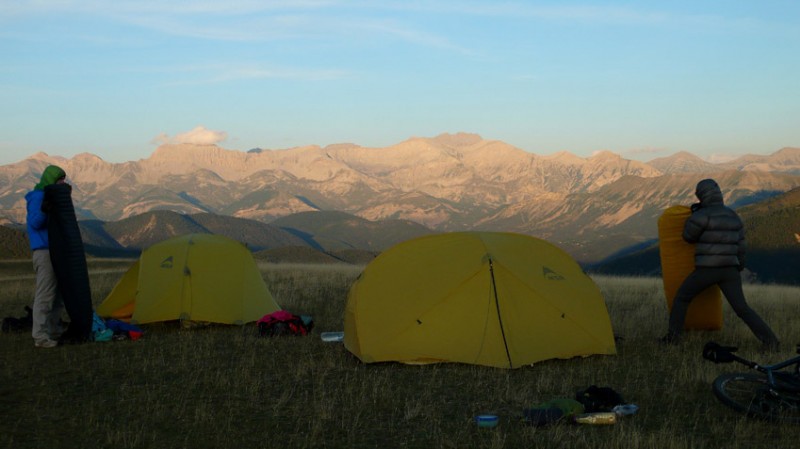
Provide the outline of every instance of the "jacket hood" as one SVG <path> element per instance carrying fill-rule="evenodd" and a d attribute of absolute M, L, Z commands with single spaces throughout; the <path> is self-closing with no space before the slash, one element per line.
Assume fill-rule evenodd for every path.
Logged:
<path fill-rule="evenodd" d="M 66 173 L 63 169 L 59 167 L 54 165 L 49 165 L 44 171 L 41 176 L 40 182 L 35 186 L 34 190 L 42 190 L 49 185 L 55 184 L 60 178 L 66 177 Z"/>
<path fill-rule="evenodd" d="M 721 190 L 718 184 L 712 179 L 704 179 L 697 184 L 695 193 L 700 202 L 704 206 L 715 204 L 723 204 L 723 198 Z"/>

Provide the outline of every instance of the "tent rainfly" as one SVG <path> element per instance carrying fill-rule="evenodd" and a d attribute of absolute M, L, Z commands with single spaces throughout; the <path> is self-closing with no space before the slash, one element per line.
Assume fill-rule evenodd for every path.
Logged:
<path fill-rule="evenodd" d="M 242 324 L 258 320 L 265 315 L 280 309 L 272 297 L 250 252 L 243 244 L 223 236 L 210 234 L 188 234 L 158 243 L 143 251 L 139 259 L 127 272 L 97 309 L 98 315 L 107 318 L 115 318 L 138 324 L 175 320 L 232 324 Z"/>
<path fill-rule="evenodd" d="M 598 287 L 568 254 L 546 241 L 521 234 L 493 232 L 459 232 L 423 236 L 391 247 L 371 262 L 349 291 L 344 318 L 344 342 L 346 348 L 364 362 L 396 361 L 413 364 L 456 362 L 506 368 L 515 368 L 548 359 L 616 353 L 612 328 L 604 299 Z"/>

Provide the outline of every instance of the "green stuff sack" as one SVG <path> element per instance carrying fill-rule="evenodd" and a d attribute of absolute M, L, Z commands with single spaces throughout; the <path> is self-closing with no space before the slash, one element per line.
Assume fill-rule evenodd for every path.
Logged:
<path fill-rule="evenodd" d="M 576 400 L 565 398 L 558 398 L 523 410 L 523 423 L 537 427 L 545 426 L 556 423 L 566 419 L 570 419 L 575 416 L 584 413 L 584 405 Z"/>
<path fill-rule="evenodd" d="M 694 245 L 683 240 L 682 235 L 684 224 L 691 214 L 691 208 L 680 205 L 670 207 L 664 211 L 658 221 L 659 244 L 664 290 L 668 307 L 671 312 L 673 302 L 679 288 L 688 275 L 694 270 Z M 705 290 L 693 299 L 689 306 L 685 320 L 684 329 L 689 330 L 720 330 L 723 323 L 721 292 L 717 286 L 712 286 Z"/>

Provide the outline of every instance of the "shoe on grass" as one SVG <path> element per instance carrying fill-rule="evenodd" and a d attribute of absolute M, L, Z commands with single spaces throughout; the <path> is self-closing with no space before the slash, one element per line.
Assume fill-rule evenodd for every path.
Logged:
<path fill-rule="evenodd" d="M 35 341 L 35 347 L 40 348 L 53 348 L 57 346 L 58 346 L 58 342 L 56 340 L 46 339 L 46 340 Z"/>

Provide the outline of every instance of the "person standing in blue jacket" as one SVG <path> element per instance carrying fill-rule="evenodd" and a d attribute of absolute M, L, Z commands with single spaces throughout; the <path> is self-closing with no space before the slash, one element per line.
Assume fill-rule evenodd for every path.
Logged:
<path fill-rule="evenodd" d="M 43 172 L 39 183 L 25 197 L 27 204 L 27 229 L 32 255 L 33 265 L 35 272 L 35 291 L 32 312 L 32 336 L 36 347 L 45 348 L 51 348 L 58 345 L 58 338 L 63 331 L 61 324 L 61 314 L 64 309 L 64 305 L 58 290 L 57 280 L 50 257 L 46 205 L 44 201 L 44 188 L 49 185 L 65 182 L 66 174 L 62 168 L 51 164 Z"/>

